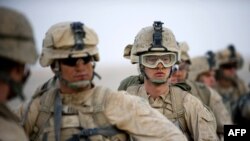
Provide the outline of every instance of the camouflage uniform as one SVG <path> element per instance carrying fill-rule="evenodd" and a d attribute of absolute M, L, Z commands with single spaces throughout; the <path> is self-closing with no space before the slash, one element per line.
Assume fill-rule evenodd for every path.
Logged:
<path fill-rule="evenodd" d="M 235 103 L 238 99 L 238 98 L 247 92 L 247 87 L 243 80 L 240 79 L 237 74 L 230 74 L 230 76 L 227 76 L 225 75 L 223 70 L 226 69 L 233 69 L 231 68 L 237 69 L 241 69 L 243 65 L 243 59 L 241 55 L 237 52 L 236 51 L 233 45 L 230 45 L 229 47 L 223 50 L 217 52 L 216 56 L 218 63 L 219 68 L 218 69 L 216 72 L 216 76 L 217 84 L 215 88 L 221 95 L 223 99 L 223 101 L 227 108 L 230 113 L 232 112 Z"/>
<path fill-rule="evenodd" d="M 223 102 L 222 98 L 219 93 L 212 88 L 207 87 L 200 84 L 196 86 L 200 87 L 199 88 L 197 92 L 198 94 L 202 92 L 204 92 L 200 95 L 206 96 L 204 95 L 209 95 L 209 98 L 204 98 L 202 99 L 205 99 L 201 101 L 206 101 L 205 104 L 209 106 L 213 112 L 216 118 L 217 124 L 217 132 L 221 138 L 222 136 L 223 138 L 224 129 L 224 125 L 228 124 L 232 124 L 232 121 L 231 116 L 228 111 Z M 198 57 L 192 58 L 191 61 L 192 63 L 190 67 L 189 78 L 188 84 L 192 86 L 194 82 L 192 81 L 199 81 L 198 78 L 200 76 L 204 73 L 211 71 L 213 69 L 217 69 L 218 67 L 216 64 L 215 60 L 213 58 L 209 58 L 209 56 L 200 56 Z M 199 90 L 199 89 L 203 89 L 204 90 Z M 207 101 L 206 99 L 207 99 L 209 100 Z M 206 94 L 209 93 L 211 94 Z"/>
<path fill-rule="evenodd" d="M 168 86 L 167 80 L 159 80 L 161 81 L 154 80 L 148 77 L 143 67 L 155 68 L 157 66 L 148 65 L 143 62 L 143 56 L 152 53 L 153 55 L 158 53 L 162 55 L 168 55 L 172 53 L 176 53 L 176 59 L 171 58 L 171 61 L 176 61 L 164 64 L 163 59 L 161 63 L 167 68 L 167 64 L 170 69 L 180 58 L 180 51 L 176 43 L 175 38 L 172 32 L 167 28 L 162 27 L 161 40 L 161 44 L 156 45 L 155 37 L 158 31 L 152 27 L 145 27 L 138 33 L 132 46 L 128 45 L 125 49 L 124 58 L 130 55 L 131 63 L 139 63 L 141 75 L 135 76 L 131 76 L 123 80 L 120 85 L 118 89 L 121 90 L 126 90 L 130 93 L 142 97 L 148 101 L 151 106 L 159 111 L 166 117 L 172 121 L 176 126 L 180 128 L 190 141 L 191 140 L 199 141 L 206 140 L 217 140 L 216 131 L 216 123 L 214 118 L 208 110 L 199 100 L 185 91 L 178 87 L 174 86 Z M 152 95 L 148 94 L 146 86 L 144 81 L 149 81 L 157 85 L 163 85 L 169 87 L 169 91 L 162 94 L 155 98 L 152 97 Z M 128 47 L 131 47 L 130 52 Z M 157 23 L 155 21 L 154 25 Z"/>
<path fill-rule="evenodd" d="M 18 65 L 24 67 L 25 64 L 34 64 L 37 58 L 37 54 L 33 37 L 32 29 L 28 21 L 25 16 L 18 12 L 8 8 L 0 7 L 0 56 L 1 64 L 0 75 L 0 79 L 1 95 L 5 95 L 3 93 L 2 84 L 6 84 L 9 88 L 9 92 L 5 100 L 1 99 L 0 106 L 0 141 L 29 141 L 22 127 L 18 124 L 19 120 L 11 111 L 6 105 L 7 101 L 17 96 L 23 100 L 24 100 L 24 96 L 22 92 L 22 88 L 25 81 L 29 74 L 24 74 L 22 78 L 23 82 L 16 82 L 10 74 L 12 70 L 5 70 L 11 61 L 11 64 L 17 64 L 12 68 L 18 68 Z M 4 60 L 5 62 L 1 61 Z"/>
<path fill-rule="evenodd" d="M 210 80 L 209 84 L 202 83 L 198 83 L 202 81 L 197 78 L 206 72 L 212 71 L 218 67 L 215 60 L 215 55 L 212 51 L 208 51 L 205 56 L 196 57 L 191 59 L 190 58 L 186 49 L 184 48 L 189 48 L 187 44 L 180 43 L 179 46 L 180 46 L 182 51 L 182 55 L 181 58 L 183 62 L 190 65 L 188 69 L 188 79 L 184 80 L 186 84 L 190 86 L 191 88 L 191 93 L 198 98 L 207 106 L 210 108 L 214 115 L 217 123 L 217 133 L 220 139 L 223 140 L 224 136 L 224 125 L 228 124 L 232 124 L 232 121 L 230 115 L 225 107 L 225 106 L 220 95 L 212 88 L 206 85 L 214 86 L 216 83 L 215 79 L 210 78 Z M 197 82 L 194 81 L 199 81 Z"/>
<path fill-rule="evenodd" d="M 119 92 L 110 90 L 110 89 L 94 85 L 91 80 L 77 83 L 68 82 L 60 76 L 60 68 L 53 68 L 56 77 L 38 89 L 33 99 L 27 107 L 24 104 L 19 110 L 18 115 L 23 117 L 23 122 L 26 133 L 31 137 L 31 140 L 42 140 L 46 139 L 51 140 L 74 140 L 109 141 L 124 141 L 129 139 L 128 134 L 129 134 L 136 140 L 146 141 L 153 140 L 160 141 L 167 140 L 172 141 L 186 140 L 184 135 L 168 120 L 157 111 L 151 108 L 150 105 L 141 98 L 129 95 L 125 92 Z M 91 29 L 79 22 L 67 22 L 54 25 L 49 29 L 44 40 L 42 54 L 40 60 L 41 66 L 48 66 L 50 65 L 59 66 L 53 63 L 59 63 L 60 59 L 77 58 L 89 55 L 97 62 L 99 59 L 99 55 L 97 49 L 98 38 L 95 32 Z M 84 86 L 91 86 L 91 88 L 83 90 L 81 89 L 74 93 L 63 93 L 59 91 L 62 82 L 73 88 L 80 88 Z"/>
<path fill-rule="evenodd" d="M 202 102 L 203 103 L 210 108 L 214 115 L 216 120 L 217 126 L 217 133 L 220 139 L 223 140 L 222 138 L 224 138 L 224 125 L 232 124 L 232 120 L 230 115 L 225 106 L 222 100 L 222 98 L 218 93 L 218 92 L 211 88 L 201 83 L 195 82 L 191 80 L 186 80 L 185 83 L 191 87 L 191 92 L 189 92 L 201 100 Z"/>

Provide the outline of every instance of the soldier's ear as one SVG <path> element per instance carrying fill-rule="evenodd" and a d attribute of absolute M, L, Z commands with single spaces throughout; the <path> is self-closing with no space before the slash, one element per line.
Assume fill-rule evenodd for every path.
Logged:
<path fill-rule="evenodd" d="M 50 68 L 55 75 L 56 72 L 56 65 L 55 60 L 50 66 Z"/>

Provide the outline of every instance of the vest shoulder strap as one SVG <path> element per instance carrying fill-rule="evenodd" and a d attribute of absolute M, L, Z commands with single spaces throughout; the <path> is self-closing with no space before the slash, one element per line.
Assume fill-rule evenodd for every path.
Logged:
<path fill-rule="evenodd" d="M 41 95 L 40 105 L 41 105 L 40 109 L 35 125 L 33 129 L 33 134 L 31 136 L 31 140 L 37 140 L 40 135 L 41 135 L 43 130 L 46 126 L 47 121 L 48 121 L 52 114 L 51 111 L 53 110 L 55 97 L 56 97 L 56 89 L 50 89 Z"/>
<path fill-rule="evenodd" d="M 192 81 L 187 81 L 187 82 L 191 87 L 191 94 L 193 95 L 202 101 L 202 103 L 206 105 L 207 106 L 209 106 L 211 94 L 209 88 L 205 85 L 201 83 Z"/>
<path fill-rule="evenodd" d="M 184 116 L 185 112 L 186 112 L 184 108 L 183 103 L 185 98 L 189 93 L 186 92 L 188 91 L 185 91 L 180 88 L 175 86 L 171 86 L 170 88 L 171 96 L 171 101 L 175 101 L 171 103 L 173 104 L 173 105 L 172 109 L 173 107 L 173 112 L 172 116 L 174 117 L 171 117 L 177 119 L 180 127 L 183 132 L 186 136 L 191 138 L 190 135 L 191 135 L 187 127 L 187 126 Z"/>

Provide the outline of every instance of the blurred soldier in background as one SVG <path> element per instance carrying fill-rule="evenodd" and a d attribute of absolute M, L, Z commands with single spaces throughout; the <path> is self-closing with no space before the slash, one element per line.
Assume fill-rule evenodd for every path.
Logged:
<path fill-rule="evenodd" d="M 168 120 L 157 111 L 151 108 L 149 104 L 144 99 L 130 95 L 125 92 L 118 92 L 102 87 L 93 85 L 93 79 L 96 74 L 94 71 L 96 61 L 99 61 L 99 55 L 97 46 L 98 42 L 98 37 L 96 33 L 85 25 L 80 22 L 66 22 L 53 25 L 47 32 L 43 42 L 43 48 L 40 63 L 44 68 L 50 66 L 55 75 L 55 77 L 45 84 L 39 89 L 28 107 L 22 106 L 19 111 L 20 117 L 23 117 L 23 122 L 25 130 L 32 140 L 38 140 L 63 141 L 67 140 L 78 141 L 82 140 L 91 141 L 126 141 L 130 138 L 126 135 L 130 134 L 134 139 L 142 141 L 149 141 L 153 140 L 158 141 L 186 141 L 185 136 Z"/>
<path fill-rule="evenodd" d="M 235 124 L 247 126 L 250 125 L 250 92 L 247 93 L 241 96 L 238 100 L 235 105 L 235 108 L 233 110 L 233 120 Z"/>
<path fill-rule="evenodd" d="M 217 140 L 216 131 L 216 125 L 215 120 L 213 116 L 203 105 L 198 99 L 180 88 L 181 87 L 171 86 L 169 79 L 173 71 L 173 66 L 179 61 L 180 55 L 180 50 L 177 44 L 174 36 L 171 30 L 167 28 L 162 27 L 162 22 L 157 21 L 151 26 L 143 28 L 136 36 L 133 45 L 128 45 L 125 49 L 125 57 L 130 54 L 130 59 L 133 64 L 138 63 L 141 76 L 132 76 L 127 78 L 122 81 L 119 89 L 127 90 L 129 93 L 145 98 L 150 104 L 154 108 L 158 110 L 175 124 L 179 127 L 188 138 L 190 140 L 200 141 L 205 140 Z M 143 84 L 132 84 L 135 82 L 140 82 L 142 78 Z"/>
<path fill-rule="evenodd" d="M 202 83 L 193 80 L 189 78 L 192 77 L 192 71 L 191 73 L 190 70 L 190 65 L 196 66 L 190 59 L 188 52 L 189 47 L 187 43 L 185 42 L 180 42 L 179 45 L 181 49 L 182 52 L 181 57 L 181 62 L 179 65 L 179 69 L 172 74 L 171 81 L 173 83 L 185 83 L 189 86 L 191 87 L 191 94 L 192 94 L 198 98 L 207 106 L 211 109 L 216 119 L 217 125 L 217 133 L 221 141 L 222 140 L 223 140 L 224 129 L 224 125 L 227 124 L 231 124 L 232 122 L 230 115 L 226 109 L 224 105 L 221 97 L 215 90 L 208 86 Z M 212 62 L 212 58 L 210 61 Z M 190 72 L 191 74 L 191 76 L 190 77 Z"/>
<path fill-rule="evenodd" d="M 216 86 L 215 71 L 217 67 L 215 58 L 215 54 L 211 51 L 208 51 L 206 55 L 202 56 L 195 57 L 191 59 L 192 64 L 190 67 L 189 75 L 189 79 L 195 81 L 203 83 L 208 86 L 210 87 L 214 87 Z"/>
<path fill-rule="evenodd" d="M 241 125 L 245 126 L 250 125 L 250 91 L 246 92 L 248 93 L 242 95 L 237 101 L 235 105 L 235 109 L 234 107 L 232 114 L 233 116 L 233 120 L 235 124 Z M 249 73 L 250 71 L 250 64 L 249 66 Z"/>
<path fill-rule="evenodd" d="M 210 50 L 206 55 L 202 56 L 195 57 L 191 59 L 192 64 L 191 64 L 189 72 L 189 80 L 194 81 L 200 82 L 206 85 L 210 92 L 209 106 L 212 110 L 215 116 L 217 123 L 217 133 L 222 141 L 224 137 L 223 132 L 224 134 L 224 125 L 228 124 L 232 124 L 232 121 L 231 116 L 227 110 L 223 102 L 222 98 L 218 93 L 218 92 L 211 88 L 216 85 L 216 81 L 214 77 L 214 72 L 216 67 L 215 56 Z"/>
<path fill-rule="evenodd" d="M 216 58 L 218 62 L 219 69 L 216 71 L 216 75 L 215 75 L 217 83 L 216 89 L 223 98 L 223 101 L 226 106 L 227 107 L 229 112 L 231 113 L 234 105 L 236 101 L 237 101 L 239 97 L 247 92 L 247 88 L 245 83 L 239 78 L 237 74 L 237 70 L 242 68 L 243 64 L 243 60 L 242 56 L 238 53 L 233 45 L 230 45 L 225 49 L 217 52 L 216 57 Z"/>
<path fill-rule="evenodd" d="M 24 100 L 23 90 L 23 86 L 29 75 L 29 70 L 26 64 L 34 64 L 38 56 L 36 51 L 33 33 L 31 26 L 29 22 L 24 15 L 18 12 L 8 8 L 0 7 L 0 68 L 0 129 L 0 141 L 29 141 L 22 127 L 18 125 L 19 119 L 10 110 L 5 104 L 11 99 L 18 97 Z"/>

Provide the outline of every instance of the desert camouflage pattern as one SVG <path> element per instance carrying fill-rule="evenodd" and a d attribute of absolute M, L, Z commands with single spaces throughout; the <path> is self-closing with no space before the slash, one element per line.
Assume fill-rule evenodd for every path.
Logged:
<path fill-rule="evenodd" d="M 0 140 L 3 141 L 29 141 L 29 140 L 26 135 L 23 129 L 19 124 L 18 126 L 18 121 L 19 121 L 17 117 L 8 109 L 6 105 L 2 104 L 0 104 L 0 125 L 1 123 L 0 130 Z"/>
<path fill-rule="evenodd" d="M 216 135 L 216 124 L 215 120 L 213 116 L 203 105 L 197 98 L 186 92 L 176 87 L 170 87 L 170 89 L 169 93 L 167 93 L 163 94 L 155 99 L 154 99 L 148 95 L 145 89 L 144 85 L 138 85 L 134 86 L 128 87 L 127 91 L 131 94 L 136 95 L 142 97 L 148 101 L 151 106 L 159 111 L 166 117 L 172 121 L 176 126 L 180 128 L 187 137 L 189 140 L 202 141 L 217 141 L 218 139 Z M 175 105 L 176 103 L 181 104 L 181 110 L 176 113 L 175 109 L 179 109 L 180 105 Z M 177 117 L 175 117 L 175 114 L 177 114 Z"/>
<path fill-rule="evenodd" d="M 191 64 L 191 62 L 190 57 L 188 53 L 189 50 L 189 46 L 187 42 L 183 41 L 184 42 L 179 42 L 178 45 L 180 47 L 181 53 L 181 58 L 180 56 L 182 62 L 183 61 L 184 61 L 190 64 Z"/>
<path fill-rule="evenodd" d="M 216 53 L 216 61 L 217 61 L 219 66 L 225 64 L 233 62 L 236 62 L 237 64 L 237 69 L 241 69 L 243 66 L 244 61 L 242 55 L 234 49 L 235 51 L 235 56 L 233 56 L 233 54 L 231 50 L 229 49 L 230 47 L 233 48 L 235 47 L 232 45 L 230 45 L 230 46 L 224 49 L 220 50 Z"/>
<path fill-rule="evenodd" d="M 195 57 L 191 59 L 192 64 L 191 64 L 189 68 L 189 72 L 188 79 L 195 81 L 196 81 L 198 76 L 203 73 L 206 72 L 210 71 L 210 67 L 208 63 L 207 58 L 204 56 L 197 56 L 199 57 Z"/>
<path fill-rule="evenodd" d="M 123 91 L 117 92 L 107 89 L 102 89 L 106 92 L 105 96 L 97 93 L 96 95 L 94 94 L 97 88 L 97 86 L 87 91 L 83 91 L 78 93 L 72 94 L 61 94 L 62 101 L 64 106 L 67 106 L 78 111 L 78 115 L 65 116 L 63 121 L 62 127 L 66 127 L 61 131 L 62 136 L 62 140 L 66 140 L 74 133 L 79 132 L 77 127 L 81 126 L 85 128 L 91 128 L 98 127 L 91 114 L 86 113 L 86 111 L 90 110 L 93 105 L 93 99 L 97 97 L 103 97 L 105 102 L 101 105 L 99 105 L 108 122 L 105 124 L 110 124 L 115 126 L 121 130 L 123 130 L 130 134 L 135 140 L 142 141 L 153 141 L 151 140 L 160 141 L 186 141 L 185 136 L 173 124 L 158 112 L 150 107 L 150 106 L 144 99 L 130 95 Z M 41 107 L 41 97 L 37 97 L 32 103 L 30 111 L 28 114 L 27 122 L 25 124 L 25 130 L 28 135 L 31 135 L 34 130 L 36 126 L 36 121 L 39 115 L 39 110 Z M 55 141 L 53 126 L 53 116 L 48 120 L 50 126 L 46 127 L 43 133 L 48 131 L 48 140 Z M 110 139 L 99 135 L 96 135 L 89 138 L 92 141 L 105 141 L 112 140 L 116 141 L 118 139 Z M 21 117 L 24 113 L 25 109 L 25 105 L 24 105 L 19 109 L 18 114 Z"/>
<path fill-rule="evenodd" d="M 54 25 L 48 30 L 43 41 L 43 46 L 42 53 L 40 58 L 40 62 L 41 66 L 46 67 L 52 64 L 54 60 L 58 59 L 62 59 L 70 57 L 81 57 L 89 55 L 93 56 L 95 61 L 99 61 L 99 55 L 97 45 L 99 40 L 97 35 L 94 30 L 93 30 L 85 25 L 82 27 L 85 33 L 85 37 L 82 37 L 82 42 L 83 40 L 84 45 L 83 49 L 79 50 L 77 50 L 73 49 L 75 44 L 75 40 L 74 35 L 70 26 L 71 26 L 72 22 L 63 22 Z"/>
<path fill-rule="evenodd" d="M 232 86 L 227 88 L 223 88 L 218 85 L 217 84 L 215 88 L 222 97 L 224 103 L 227 109 L 230 113 L 231 114 L 232 114 L 233 108 L 237 100 L 248 91 L 247 86 L 246 86 L 244 81 L 237 77 L 236 77 L 233 82 L 232 84 L 233 84 Z"/>
<path fill-rule="evenodd" d="M 28 20 L 25 16 L 18 12 L 7 8 L 1 7 L 0 8 L 0 18 L 1 16 L 0 25 L 0 37 L 1 35 L 0 42 L 0 56 L 3 57 L 7 58 L 20 63 L 23 64 L 27 63 L 29 64 L 33 64 L 35 63 L 37 58 L 38 58 L 38 54 L 35 46 L 35 42 L 33 36 L 33 32 L 30 24 Z"/>
<path fill-rule="evenodd" d="M 132 59 L 133 55 L 137 56 L 142 53 L 148 52 L 149 48 L 152 47 L 153 36 L 154 30 L 153 26 L 147 26 L 149 27 L 142 28 L 136 36 L 131 50 L 131 57 Z M 162 43 L 161 41 L 162 46 L 170 52 L 172 52 L 176 53 L 177 57 L 177 60 L 174 61 L 179 61 L 180 59 L 180 50 L 178 46 L 177 45 L 175 37 L 173 33 L 170 29 L 163 27 L 162 38 Z M 130 63 L 138 63 L 139 60 L 134 59 L 130 61 L 132 62 Z"/>

